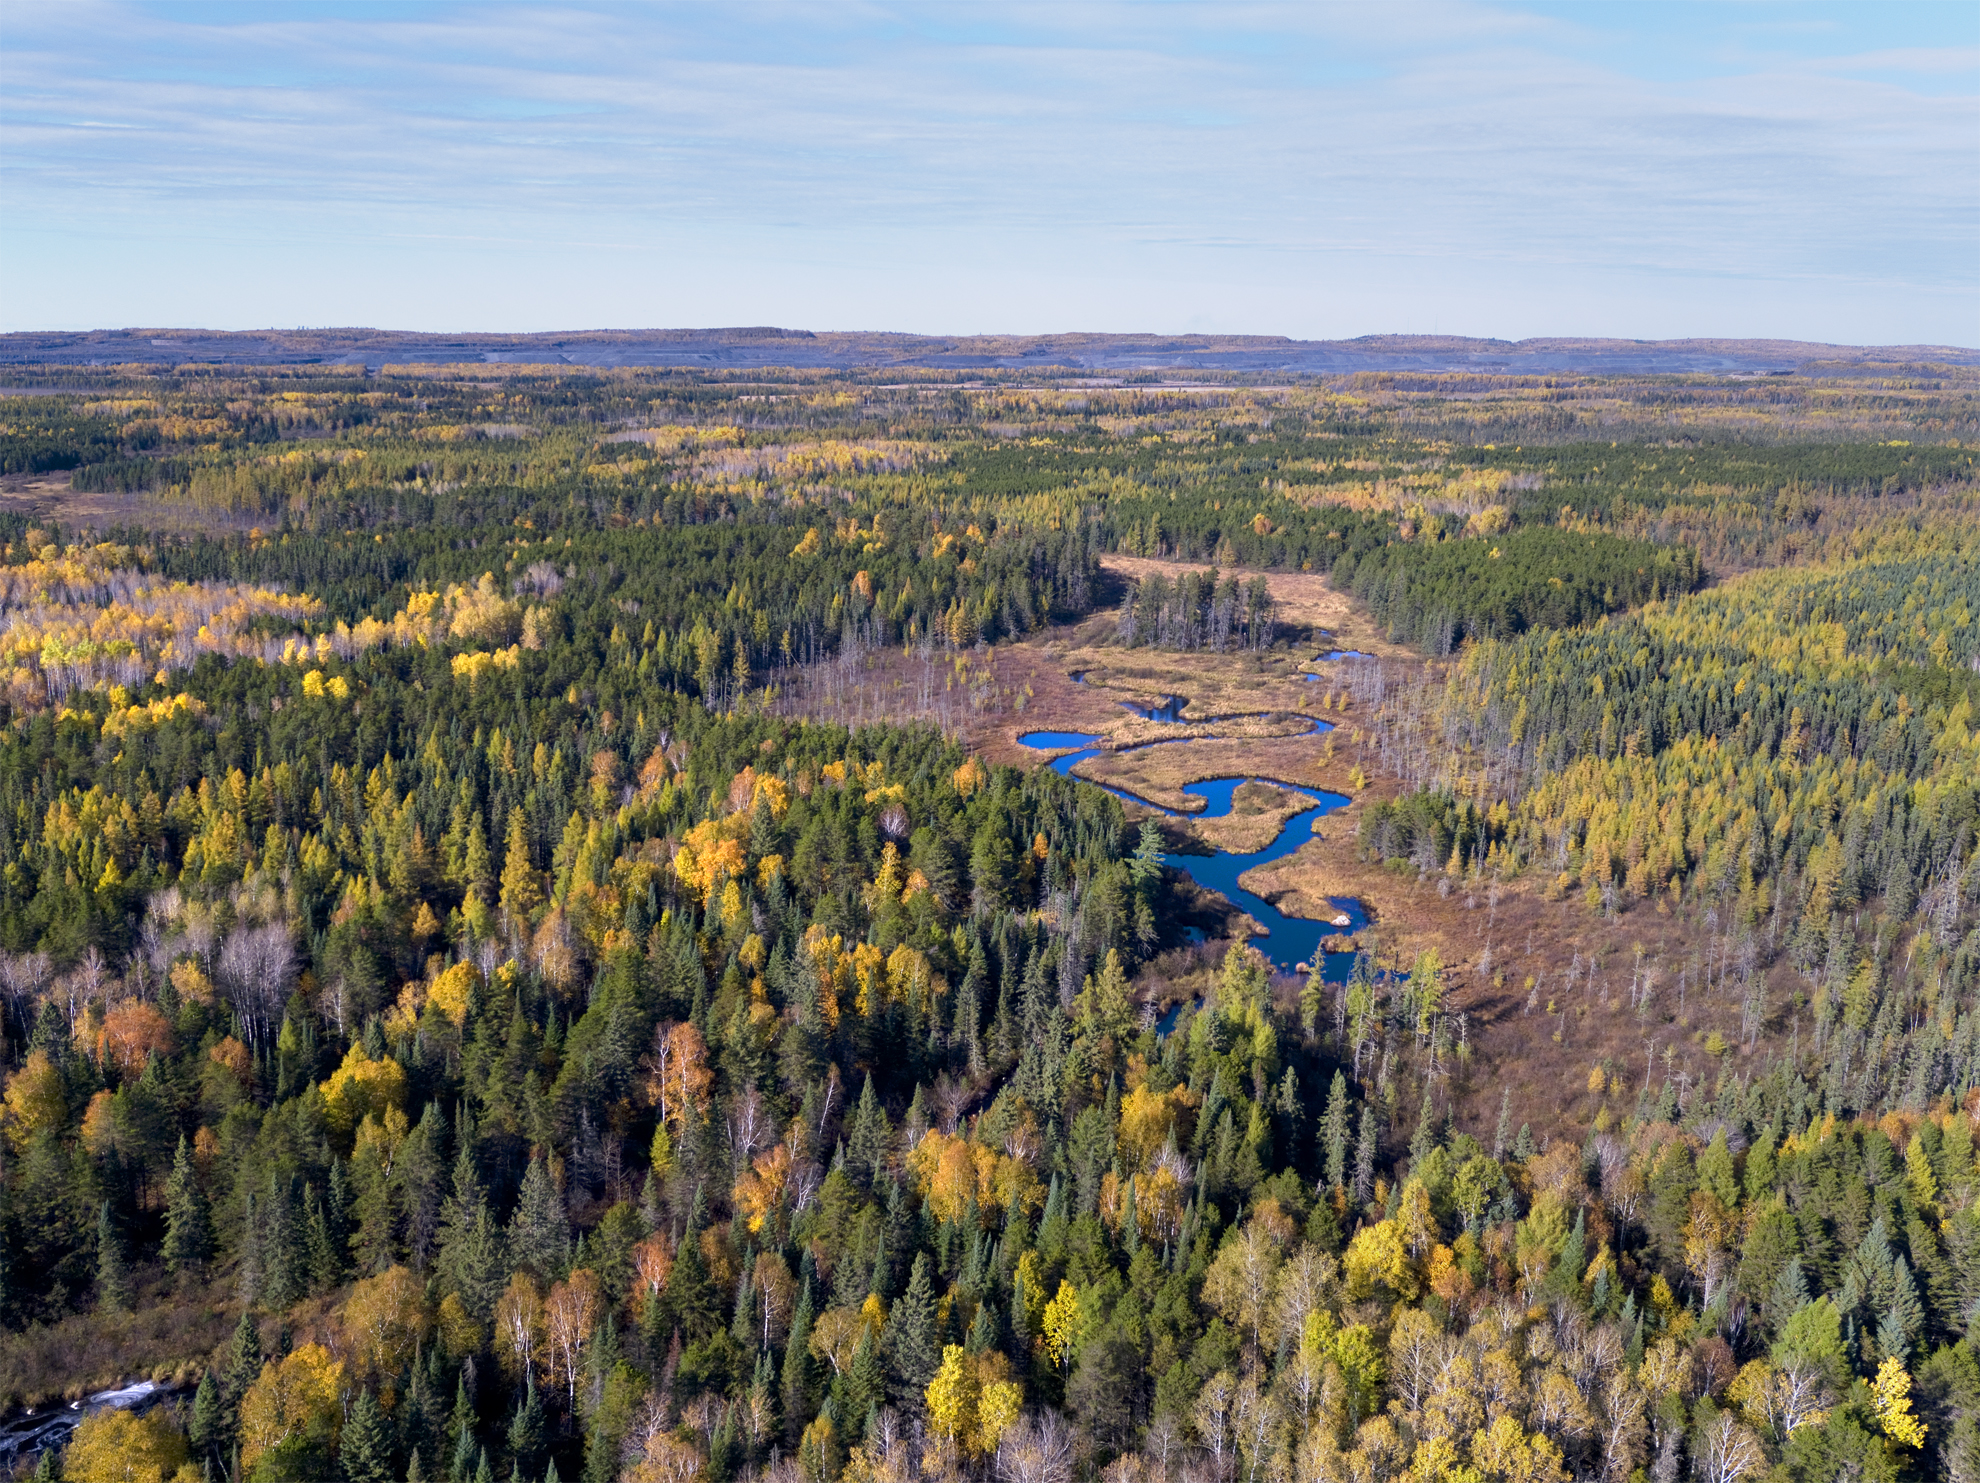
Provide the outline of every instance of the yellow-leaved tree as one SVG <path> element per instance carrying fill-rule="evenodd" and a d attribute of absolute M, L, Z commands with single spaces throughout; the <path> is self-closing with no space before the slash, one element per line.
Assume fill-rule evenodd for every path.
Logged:
<path fill-rule="evenodd" d="M 1925 1427 L 1911 1412 L 1909 1398 L 1911 1380 L 1901 1360 L 1893 1355 L 1884 1359 L 1872 1384 L 1873 1402 L 1880 1426 L 1886 1435 L 1903 1446 L 1914 1448 L 1922 1446 L 1925 1439 Z"/>
<path fill-rule="evenodd" d="M 380 1274 L 356 1283 L 343 1307 L 340 1320 L 358 1369 L 366 1374 L 384 1376 L 395 1374 L 432 1328 L 425 1301 L 425 1285 L 405 1267 L 396 1264 Z"/>
<path fill-rule="evenodd" d="M 366 1115 L 384 1116 L 385 1112 L 402 1108 L 406 1093 L 406 1078 L 403 1066 L 389 1055 L 372 1061 L 361 1043 L 353 1044 L 340 1065 L 324 1084 L 325 1120 L 340 1136 L 348 1137 Z"/>
<path fill-rule="evenodd" d="M 1069 1370 L 1084 1337 L 1085 1326 L 1077 1287 L 1069 1281 L 1062 1280 L 1058 1292 L 1046 1305 L 1043 1318 L 1043 1333 L 1046 1349 L 1056 1366 Z"/>
<path fill-rule="evenodd" d="M 186 1440 L 171 1423 L 168 1412 L 158 1408 L 141 1417 L 126 1411 L 105 1409 L 85 1418 L 78 1426 L 62 1459 L 64 1477 L 71 1483 L 196 1483 L 202 1475 L 189 1461 Z"/>
<path fill-rule="evenodd" d="M 956 1444 L 971 1458 L 980 1458 L 993 1453 L 1004 1433 L 1020 1414 L 1023 1398 L 1022 1385 L 1008 1378 L 1008 1360 L 998 1351 L 971 1355 L 960 1346 L 950 1345 L 945 1347 L 941 1366 L 925 1393 L 931 1427 L 937 1436 Z"/>
<path fill-rule="evenodd" d="M 340 1419 L 345 1366 L 319 1344 L 305 1344 L 281 1359 L 269 1361 L 243 1396 L 240 1406 L 241 1465 L 251 1469 L 264 1454 L 286 1446 L 318 1440 L 327 1446 L 333 1439 Z"/>

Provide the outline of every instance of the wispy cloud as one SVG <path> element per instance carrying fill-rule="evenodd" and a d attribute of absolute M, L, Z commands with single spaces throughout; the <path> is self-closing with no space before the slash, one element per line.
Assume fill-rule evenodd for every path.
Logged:
<path fill-rule="evenodd" d="M 555 8 L 524 5 L 185 9 L 90 3 L 15 7 L 0 47 L 0 243 L 19 291 L 0 300 L 8 327 L 146 319 L 542 326 L 689 316 L 940 329 L 1025 328 L 1181 326 L 1206 313 L 1242 315 L 1226 327 L 1313 334 L 1444 327 L 1508 333 L 1752 330 L 1840 338 L 1974 339 L 1980 296 L 1980 83 L 1972 23 L 1927 46 L 1909 32 L 1869 46 L 1859 26 L 1756 32 L 1748 8 L 1530 7 L 1459 2 L 1371 6 L 1048 4 L 972 8 L 874 4 Z"/>

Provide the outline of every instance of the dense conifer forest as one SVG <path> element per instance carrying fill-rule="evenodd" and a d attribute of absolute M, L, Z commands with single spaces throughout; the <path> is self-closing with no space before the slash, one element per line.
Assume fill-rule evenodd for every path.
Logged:
<path fill-rule="evenodd" d="M 36 1479 L 706 1482 L 1565 1483 L 1980 1477 L 1980 396 L 1971 371 L 1905 366 L 1782 380 L 1361 376 L 1286 385 L 1096 386 L 1008 374 L 575 372 L 516 366 L 120 369 L 22 370 L 0 421 L 0 1394 L 22 1409 L 149 1377 L 157 1405 L 92 1409 L 61 1445 L 10 1459 Z M 1558 1051 L 1560 1085 L 1600 1111 L 1462 1132 L 1451 1069 L 1472 1047 L 1436 956 L 1291 976 L 1245 941 L 1193 942 L 1149 811 L 930 720 L 848 725 L 806 677 L 892 653 L 953 689 L 1091 618 L 1117 647 L 1231 655 L 1329 644 L 1274 602 L 1272 579 L 1322 577 L 1413 657 L 1355 713 L 1382 784 L 1358 816 L 1358 849 L 1405 879 L 1532 897 L 1598 920 L 1684 922 L 1692 961 L 1654 1002 L 1720 995 L 1740 1013 L 1712 1084 Z M 1191 562 L 1201 574 L 1114 576 L 1119 557 Z"/>

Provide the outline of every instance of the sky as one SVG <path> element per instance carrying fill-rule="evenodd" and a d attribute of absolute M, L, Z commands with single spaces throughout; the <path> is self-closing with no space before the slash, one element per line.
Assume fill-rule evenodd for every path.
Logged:
<path fill-rule="evenodd" d="M 892 3 L 729 0 L 711 4 L 131 3 L 9 0 L 0 9 L 0 329 L 351 325 L 453 331 L 752 325 L 938 333 L 1215 332 L 1337 338 L 1376 333 L 1770 337 L 1850 343 L 1980 345 L 1980 4 L 1951 3 L 1470 3 Z"/>

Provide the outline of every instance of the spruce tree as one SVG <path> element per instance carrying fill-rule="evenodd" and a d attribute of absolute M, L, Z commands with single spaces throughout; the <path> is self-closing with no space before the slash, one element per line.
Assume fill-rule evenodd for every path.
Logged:
<path fill-rule="evenodd" d="M 178 1279 L 196 1278 L 203 1272 L 212 1250 L 212 1228 L 206 1200 L 200 1188 L 187 1140 L 181 1135 L 167 1189 L 166 1235 L 162 1252 L 167 1268 Z"/>
<path fill-rule="evenodd" d="M 463 1304 L 478 1323 L 485 1325 L 491 1321 L 495 1306 L 508 1283 L 510 1272 L 505 1236 L 484 1201 L 478 1205 L 473 1223 L 456 1264 L 455 1284 Z"/>
<path fill-rule="evenodd" d="M 463 1373 L 457 1380 L 456 1396 L 448 1426 L 453 1443 L 450 1483 L 470 1483 L 473 1473 L 474 1461 L 479 1445 L 475 1436 L 475 1412 L 466 1387 L 466 1377 Z"/>
<path fill-rule="evenodd" d="M 675 1321 L 689 1342 L 711 1335 L 719 1325 L 719 1302 L 697 1239 L 691 1234 L 682 1240 L 678 1257 L 669 1281 L 666 1297 L 672 1307 Z"/>
<path fill-rule="evenodd" d="M 936 1314 L 931 1262 L 926 1252 L 915 1255 L 909 1283 L 887 1319 L 884 1348 L 888 1374 L 888 1389 L 896 1403 L 911 1409 L 919 1405 L 927 1388 L 940 1366 L 940 1353 L 936 1337 Z"/>
<path fill-rule="evenodd" d="M 133 1288 L 121 1236 L 116 1227 L 110 1204 L 106 1201 L 100 1206 L 97 1227 L 97 1263 L 96 1282 L 99 1307 L 108 1312 L 128 1312 L 133 1305 Z"/>
<path fill-rule="evenodd" d="M 203 1375 L 195 1393 L 188 1430 L 188 1439 L 194 1458 L 210 1465 L 220 1460 L 225 1436 L 225 1420 L 220 1388 L 210 1368 Z"/>
<path fill-rule="evenodd" d="M 1365 1205 L 1373 1198 L 1377 1136 L 1372 1108 L 1365 1101 L 1362 1106 L 1355 1155 L 1353 1197 L 1357 1204 Z"/>
<path fill-rule="evenodd" d="M 607 1427 L 605 1415 L 602 1408 L 596 1416 L 586 1437 L 584 1466 L 581 1476 L 583 1483 L 613 1483 L 618 1473 L 617 1449 Z M 711 1444 L 710 1477 L 715 1475 L 716 1447 Z M 728 1415 L 733 1415 L 736 1407 L 728 1407 Z M 724 1426 L 729 1423 L 725 1415 Z M 718 1428 L 717 1439 L 721 1436 Z"/>
<path fill-rule="evenodd" d="M 260 1375 L 264 1361 L 258 1325 L 251 1312 L 244 1312 L 229 1342 L 226 1358 L 220 1376 L 220 1394 L 225 1410 L 231 1416 L 237 1416 L 238 1407 L 246 1391 Z"/>
<path fill-rule="evenodd" d="M 886 1114 L 879 1104 L 872 1075 L 868 1072 L 852 1123 L 847 1159 L 848 1168 L 862 1186 L 870 1186 L 884 1169 L 890 1130 Z"/>
<path fill-rule="evenodd" d="M 307 1253 L 297 1219 L 290 1179 L 277 1171 L 270 1175 L 269 1189 L 263 1208 L 262 1265 L 261 1301 L 272 1311 L 284 1311 L 307 1295 L 309 1267 Z"/>
<path fill-rule="evenodd" d="M 1420 1108 L 1418 1124 L 1412 1138 L 1409 1151 L 1411 1172 L 1415 1173 L 1421 1170 L 1424 1161 L 1436 1145 L 1436 1133 L 1432 1112 L 1432 1095 L 1430 1084 L 1426 1081 Z"/>
<path fill-rule="evenodd" d="M 345 1483 L 391 1483 L 395 1475 L 392 1460 L 393 1449 L 385 1418 L 372 1391 L 368 1388 L 361 1392 L 351 1409 L 340 1438 L 338 1452 Z"/>
<path fill-rule="evenodd" d="M 528 1381 L 525 1395 L 519 1402 L 507 1432 L 508 1448 L 519 1472 L 534 1472 L 544 1446 L 545 1428 L 544 1406 L 531 1376 Z"/>
<path fill-rule="evenodd" d="M 869 1325 L 863 1329 L 848 1367 L 846 1391 L 848 1407 L 846 1413 L 850 1417 L 864 1418 L 870 1408 L 885 1401 L 885 1379 L 881 1364 L 879 1349 L 873 1328 Z"/>
<path fill-rule="evenodd" d="M 787 1444 L 794 1452 L 805 1426 L 815 1407 L 815 1375 L 809 1347 L 815 1312 L 809 1281 L 803 1286 L 786 1343 L 781 1376 L 782 1404 Z"/>
<path fill-rule="evenodd" d="M 532 1159 L 522 1181 L 518 1206 L 509 1229 L 510 1258 L 516 1265 L 531 1270 L 542 1283 L 551 1283 L 562 1276 L 570 1256 L 569 1229 L 562 1198 L 543 1158 Z"/>
<path fill-rule="evenodd" d="M 1350 1118 L 1345 1075 L 1337 1069 L 1332 1079 L 1328 1100 L 1322 1122 L 1322 1133 L 1325 1150 L 1325 1183 L 1330 1190 L 1342 1189 L 1347 1172 L 1347 1162 L 1350 1134 Z"/>

